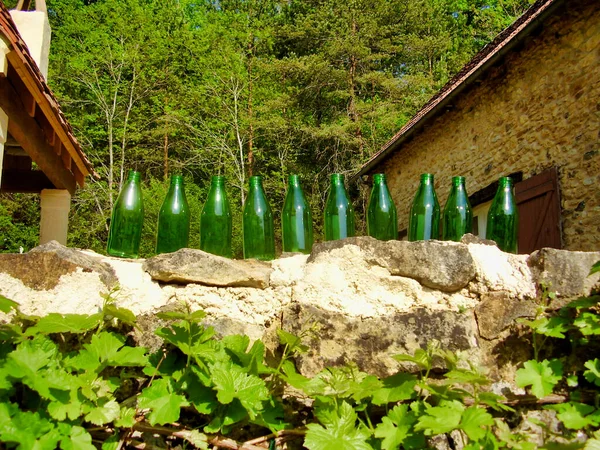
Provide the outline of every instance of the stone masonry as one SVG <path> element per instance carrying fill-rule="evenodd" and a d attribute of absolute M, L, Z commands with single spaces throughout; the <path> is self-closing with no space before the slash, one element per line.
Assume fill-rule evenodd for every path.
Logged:
<path fill-rule="evenodd" d="M 419 173 L 428 172 L 436 174 L 435 186 L 442 208 L 449 193 L 451 175 L 467 176 L 467 190 L 471 194 L 487 186 L 502 176 L 522 171 L 524 180 L 553 166 L 558 168 L 560 189 L 564 248 L 571 250 L 595 250 L 600 248 L 600 2 L 586 0 L 571 0 L 545 21 L 540 33 L 527 37 L 517 49 L 506 55 L 502 63 L 488 71 L 480 82 L 458 96 L 452 107 L 432 122 L 373 171 L 386 173 L 390 189 L 398 210 L 399 230 L 407 229 L 410 206 L 419 182 Z"/>
<path fill-rule="evenodd" d="M 392 356 L 401 353 L 411 353 L 435 340 L 445 349 L 464 352 L 470 361 L 487 368 L 492 378 L 512 382 L 516 366 L 531 357 L 531 344 L 517 319 L 534 316 L 538 306 L 539 286 L 548 286 L 558 294 L 551 307 L 560 308 L 570 300 L 597 290 L 600 274 L 588 276 L 591 266 L 600 259 L 600 252 L 576 252 L 546 248 L 529 255 L 512 255 L 468 236 L 463 243 L 435 241 L 418 242 L 396 241 L 382 242 L 369 237 L 359 237 L 316 244 L 311 255 L 293 255 L 268 262 L 230 260 L 190 248 L 144 260 L 119 259 L 64 247 L 53 241 L 24 254 L 0 254 L 0 294 L 19 303 L 22 313 L 42 316 L 51 313 L 93 314 L 100 311 L 108 293 L 118 305 L 130 309 L 138 318 L 139 328 L 132 332 L 140 345 L 155 349 L 160 343 L 153 330 L 165 323 L 156 317 L 156 312 L 176 310 L 186 303 L 193 310 L 202 309 L 207 313 L 206 322 L 222 335 L 245 334 L 253 340 L 262 338 L 272 355 L 278 352 L 277 328 L 302 335 L 310 351 L 296 361 L 300 371 L 310 376 L 326 367 L 355 362 L 362 370 L 381 376 L 390 375 L 403 368 Z M 0 311 L 0 322 L 9 318 Z"/>

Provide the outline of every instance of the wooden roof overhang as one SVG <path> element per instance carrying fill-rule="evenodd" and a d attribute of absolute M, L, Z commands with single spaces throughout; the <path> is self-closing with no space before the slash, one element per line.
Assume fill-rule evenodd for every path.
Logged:
<path fill-rule="evenodd" d="M 0 61 L 0 105 L 0 107 L 8 115 L 8 136 L 5 146 L 0 192 L 39 192 L 43 189 L 67 189 L 72 195 L 78 186 L 83 187 L 86 176 L 98 177 L 77 140 L 53 93 L 50 89 L 17 29 L 7 9 L 0 0 L 0 38 L 6 48 L 5 68 Z"/>

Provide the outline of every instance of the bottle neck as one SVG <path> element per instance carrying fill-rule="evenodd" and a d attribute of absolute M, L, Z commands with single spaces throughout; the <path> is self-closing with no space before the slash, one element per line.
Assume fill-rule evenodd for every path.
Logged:
<path fill-rule="evenodd" d="M 288 179 L 288 185 L 289 187 L 298 188 L 300 187 L 300 179 L 298 175 L 290 175 Z"/>
<path fill-rule="evenodd" d="M 170 184 L 173 187 L 177 186 L 178 187 L 183 185 L 183 179 L 181 175 L 174 175 L 171 177 Z"/>
<path fill-rule="evenodd" d="M 513 185 L 513 182 L 511 178 L 509 177 L 501 177 L 499 180 L 499 187 L 502 188 L 507 189 L 505 188 L 512 189 Z"/>
<path fill-rule="evenodd" d="M 211 187 L 214 188 L 223 188 L 225 183 L 225 177 L 223 176 L 212 176 L 211 181 Z"/>
<path fill-rule="evenodd" d="M 262 190 L 262 180 L 260 176 L 254 176 L 250 177 L 249 182 L 250 190 Z"/>
<path fill-rule="evenodd" d="M 386 185 L 386 178 L 385 174 L 374 174 L 373 179 L 374 186 L 375 185 Z"/>
<path fill-rule="evenodd" d="M 434 182 L 434 176 L 433 174 L 425 173 L 426 174 L 421 174 L 420 181 L 421 185 L 429 185 L 433 186 Z"/>
<path fill-rule="evenodd" d="M 130 182 L 136 182 L 136 183 L 140 181 L 140 172 L 132 170 L 130 170 L 128 174 L 128 178 L 127 181 Z"/>
<path fill-rule="evenodd" d="M 452 185 L 455 187 L 464 187 L 465 185 L 465 177 L 461 176 L 456 176 L 452 178 Z"/>
<path fill-rule="evenodd" d="M 343 174 L 335 173 L 333 174 L 332 174 L 330 178 L 332 187 L 333 186 L 343 186 L 344 184 L 344 178 L 345 178 Z"/>

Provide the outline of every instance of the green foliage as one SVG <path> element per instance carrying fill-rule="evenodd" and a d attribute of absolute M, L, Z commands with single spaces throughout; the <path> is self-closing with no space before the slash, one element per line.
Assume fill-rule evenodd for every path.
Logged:
<path fill-rule="evenodd" d="M 466 449 L 536 449 L 527 431 L 511 428 L 523 410 L 506 405 L 504 397 L 488 391 L 490 379 L 463 354 L 445 350 L 435 341 L 411 355 L 394 355 L 396 361 L 413 366 L 414 373 L 399 372 L 383 379 L 363 372 L 355 365 L 328 368 L 310 378 L 299 374 L 292 360 L 308 351 L 303 338 L 319 333 L 317 327 L 309 323 L 298 336 L 279 329 L 280 351 L 279 360 L 267 359 L 264 343 L 237 334 L 218 338 L 214 330 L 202 324 L 206 314 L 183 305 L 177 310 L 157 314 L 167 324 L 155 331 L 165 345 L 150 355 L 145 348 L 129 345 L 127 333 L 135 324 L 135 315 L 115 305 L 114 292 L 108 295 L 101 311 L 91 316 L 51 314 L 42 318 L 22 315 L 17 303 L 0 296 L 0 312 L 12 314 L 13 321 L 0 327 L 0 441 L 9 448 L 55 449 L 92 449 L 100 439 L 104 450 L 133 442 L 133 432 L 148 431 L 169 435 L 168 439 L 203 449 L 222 439 L 240 436 L 240 430 L 272 440 L 270 448 L 277 447 L 277 439 L 294 435 L 309 450 L 424 449 L 430 437 L 449 433 Z M 600 360 L 596 357 L 599 342 L 593 329 L 598 310 L 598 298 L 578 300 L 557 313 L 548 313 L 543 306 L 537 318 L 526 323 L 546 347 L 555 341 L 572 346 L 571 350 L 548 359 L 526 361 L 516 374 L 516 385 L 528 389 L 538 400 L 555 393 L 567 400 L 543 408 L 554 411 L 565 429 L 559 435 L 539 421 L 529 420 L 545 429 L 544 449 L 597 449 L 600 442 L 600 409 L 597 401 L 600 383 Z M 284 395 L 292 387 L 311 400 L 312 408 L 289 402 Z M 572 440 L 581 431 L 591 438 L 584 445 Z M 549 351 L 540 346 L 538 353 Z"/>
<path fill-rule="evenodd" d="M 104 253 L 112 207 L 128 168 L 137 168 L 142 174 L 146 216 L 141 252 L 144 257 L 154 254 L 156 218 L 167 188 L 166 180 L 171 173 L 183 172 L 192 214 L 191 247 L 198 248 L 198 215 L 212 175 L 226 175 L 232 200 L 235 256 L 241 255 L 241 207 L 249 174 L 264 175 L 265 188 L 278 224 L 284 196 L 286 176 L 300 173 L 313 214 L 316 239 L 322 234 L 322 212 L 328 187 L 327 174 L 334 172 L 352 173 L 387 141 L 462 65 L 529 6 L 529 0 L 422 0 L 290 1 L 258 0 L 203 2 L 187 0 L 46 0 L 53 34 L 48 80 L 77 136 L 101 179 L 91 181 L 72 198 L 68 245 Z M 0 198 L 0 252 L 13 252 L 34 247 L 38 243 L 39 199 L 34 195 L 11 195 Z M 362 211 L 359 199 L 355 210 Z"/>

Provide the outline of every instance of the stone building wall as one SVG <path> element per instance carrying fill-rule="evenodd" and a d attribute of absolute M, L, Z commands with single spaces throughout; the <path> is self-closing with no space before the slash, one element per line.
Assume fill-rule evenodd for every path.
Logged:
<path fill-rule="evenodd" d="M 553 166 L 558 168 L 560 189 L 564 248 L 571 250 L 591 250 L 600 248 L 600 2 L 592 0 L 570 0 L 545 22 L 540 32 L 525 39 L 521 47 L 510 52 L 500 65 L 489 70 L 480 82 L 458 96 L 453 108 L 437 118 L 374 170 L 386 172 L 391 192 L 398 208 L 399 230 L 407 229 L 410 205 L 419 182 L 419 173 L 430 172 L 436 175 L 435 186 L 442 209 L 448 196 L 451 175 L 467 176 L 467 191 L 473 193 L 489 185 L 501 176 L 522 171 L 524 180 Z"/>

